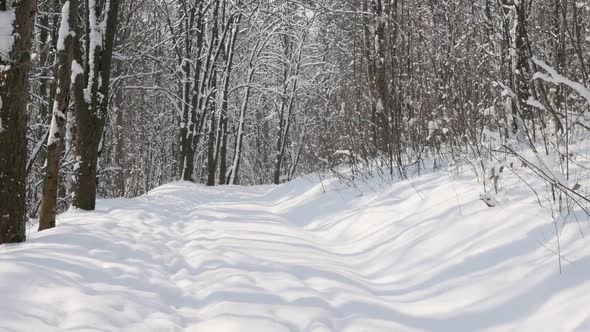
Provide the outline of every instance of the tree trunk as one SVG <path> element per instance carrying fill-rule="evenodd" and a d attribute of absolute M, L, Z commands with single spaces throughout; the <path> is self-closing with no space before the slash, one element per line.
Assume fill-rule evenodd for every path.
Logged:
<path fill-rule="evenodd" d="M 70 100 L 71 71 L 74 54 L 74 38 L 69 27 L 75 27 L 77 24 L 77 0 L 65 0 L 63 4 L 60 33 L 58 39 L 57 52 L 58 50 L 57 59 L 58 70 L 56 79 L 58 88 L 57 89 L 47 146 L 45 175 L 43 185 L 42 201 L 40 214 L 39 231 L 46 229 L 55 227 L 59 172 L 61 162 L 62 148 L 65 136 L 67 116 Z M 68 34 L 64 37 L 62 33 Z"/>
<path fill-rule="evenodd" d="M 207 186 L 215 186 L 215 181 L 217 169 L 217 162 L 215 149 L 216 147 L 216 130 L 217 124 L 216 119 L 217 103 L 217 80 L 216 67 L 217 69 L 216 61 L 212 61 L 211 70 L 212 71 L 209 86 L 213 91 L 204 108 L 210 108 L 210 119 L 209 123 L 210 125 L 208 135 L 207 160 Z M 218 24 L 219 8 L 219 1 L 217 1 L 213 11 L 211 39 L 211 48 L 215 45 L 221 46 L 218 40 L 219 38 Z"/>
<path fill-rule="evenodd" d="M 228 120 L 226 115 L 224 115 L 220 126 L 222 131 L 221 133 L 222 137 L 221 137 L 219 161 L 219 184 L 226 184 L 227 166 L 227 148 L 228 128 L 227 130 L 228 124 Z"/>
<path fill-rule="evenodd" d="M 232 164 L 228 173 L 227 183 L 231 185 L 238 184 L 239 169 L 241 161 L 241 150 L 242 150 L 245 125 L 245 119 L 251 92 L 251 84 L 253 83 L 257 68 L 255 61 L 256 61 L 266 42 L 259 40 L 256 44 L 251 53 L 249 59 L 247 82 L 241 101 L 240 115 L 235 139 L 234 150 L 234 155 L 232 160 Z"/>
<path fill-rule="evenodd" d="M 36 0 L 24 0 L 14 3 L 13 8 L 8 8 L 6 0 L 0 0 L 0 11 L 2 18 L 14 17 L 13 34 L 20 37 L 15 39 L 10 54 L 0 54 L 0 243 L 21 242 L 25 240 L 25 225 L 26 173 L 27 144 L 26 137 L 27 122 L 28 78 L 30 63 L 31 38 L 34 24 L 34 16 L 36 12 Z"/>
<path fill-rule="evenodd" d="M 254 75 L 256 70 L 253 63 L 254 52 L 250 60 L 250 65 L 248 77 L 248 84 L 245 88 L 244 94 L 242 98 L 242 102 L 240 112 L 240 116 L 235 140 L 234 155 L 233 161 L 229 176 L 228 183 L 232 185 L 238 184 L 238 176 L 239 168 L 241 160 L 241 155 L 243 143 L 245 120 L 246 113 L 249 99 L 250 95 L 250 84 L 252 83 Z"/>
<path fill-rule="evenodd" d="M 106 20 L 106 30 L 101 38 L 91 37 L 86 41 L 87 59 L 85 75 L 87 85 L 85 89 L 76 79 L 75 90 L 75 101 L 77 116 L 77 135 L 76 139 L 77 167 L 77 180 L 74 201 L 74 206 L 84 210 L 94 210 L 96 202 L 98 151 L 107 114 L 109 97 L 110 69 L 118 19 L 118 11 L 121 0 L 111 0 L 102 3 L 96 2 L 94 8 L 88 8 L 87 2 L 87 36 L 100 36 L 103 22 L 98 22 L 101 18 Z"/>
<path fill-rule="evenodd" d="M 185 57 L 192 57 L 192 41 L 191 37 L 194 30 L 196 41 L 195 48 L 197 52 L 194 56 L 194 69 L 193 80 L 191 83 L 189 78 L 191 66 L 188 59 L 184 59 L 183 69 L 185 76 L 184 88 L 183 122 L 181 129 L 181 179 L 185 181 L 193 181 L 195 149 L 194 143 L 197 124 L 197 111 L 200 99 L 199 88 L 202 66 L 201 50 L 203 45 L 204 29 L 203 6 L 201 1 L 198 8 L 194 9 L 193 14 L 184 16 L 192 18 L 196 15 L 196 22 L 192 19 L 185 18 L 185 32 L 184 51 Z"/>
<path fill-rule="evenodd" d="M 192 181 L 192 176 L 194 168 L 194 151 L 192 142 L 194 123 L 190 101 L 190 92 L 191 88 L 190 77 L 190 62 L 185 59 L 182 68 L 184 81 L 182 84 L 183 109 L 182 122 L 180 130 L 181 140 L 181 179 L 185 181 Z"/>
<path fill-rule="evenodd" d="M 210 122 L 208 135 L 207 158 L 207 174 L 208 172 L 207 181 L 207 186 L 215 186 L 215 178 L 217 167 L 215 156 L 215 128 L 216 126 L 215 115 L 213 112 L 210 116 Z M 215 104 L 213 101 L 212 103 L 214 106 Z"/>
<path fill-rule="evenodd" d="M 227 150 L 228 128 L 228 103 L 230 79 L 232 72 L 235 47 L 237 37 L 239 30 L 239 26 L 241 19 L 241 15 L 238 15 L 235 21 L 233 30 L 224 54 L 225 56 L 226 67 L 224 75 L 222 91 L 218 129 L 218 138 L 219 142 L 218 146 L 217 157 L 216 157 L 219 161 L 219 184 L 226 184 L 227 170 Z"/>

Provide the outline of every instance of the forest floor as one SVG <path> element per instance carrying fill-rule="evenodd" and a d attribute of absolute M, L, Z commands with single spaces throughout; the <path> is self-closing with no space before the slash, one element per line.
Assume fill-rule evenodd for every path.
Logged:
<path fill-rule="evenodd" d="M 377 178 L 351 189 L 334 180 L 318 181 L 308 176 L 280 186 L 237 187 L 209 187 L 181 182 L 168 184 L 135 199 L 100 200 L 95 212 L 70 211 L 59 216 L 57 228 L 39 233 L 31 232 L 28 243 L 0 246 L 0 331 L 329 331 L 339 332 L 352 331 L 590 331 L 590 245 L 580 234 L 590 234 L 588 219 L 561 227 L 560 239 L 563 273 L 559 272 L 555 229 L 549 209 L 540 207 L 530 189 L 517 181 L 505 180 L 496 208 L 488 208 L 479 198 L 483 187 L 471 176 L 444 171 L 386 185 Z"/>

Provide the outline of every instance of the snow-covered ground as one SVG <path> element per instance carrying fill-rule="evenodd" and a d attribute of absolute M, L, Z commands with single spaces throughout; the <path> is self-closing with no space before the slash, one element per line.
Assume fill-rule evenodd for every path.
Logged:
<path fill-rule="evenodd" d="M 579 232 L 590 233 L 587 220 L 565 227 L 560 239 L 564 274 L 559 273 L 556 241 L 549 211 L 538 206 L 530 190 L 520 182 L 506 183 L 497 207 L 489 208 L 478 198 L 482 190 L 472 177 L 440 172 L 385 186 L 377 180 L 355 191 L 336 182 L 301 179 L 279 186 L 209 188 L 187 183 L 174 183 L 160 187 L 144 197 L 100 201 L 96 213 L 72 211 L 59 216 L 57 229 L 31 234 L 28 243 L 0 247 L 0 331 L 337 331 L 590 331 L 590 248 Z"/>

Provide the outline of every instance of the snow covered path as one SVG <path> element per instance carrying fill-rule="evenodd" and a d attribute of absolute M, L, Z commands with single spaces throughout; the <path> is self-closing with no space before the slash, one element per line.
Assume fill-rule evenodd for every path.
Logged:
<path fill-rule="evenodd" d="M 587 241 L 580 238 L 577 226 L 562 235 L 563 254 L 571 263 L 565 263 L 563 276 L 559 274 L 547 212 L 527 200 L 525 191 L 511 191 L 513 196 L 503 196 L 500 207 L 489 209 L 478 198 L 480 187 L 470 179 L 428 174 L 411 182 L 406 181 L 384 188 L 371 187 L 362 195 L 333 183 L 312 183 L 302 180 L 280 186 L 211 188 L 185 183 L 171 183 L 137 199 L 100 200 L 97 212 L 69 212 L 60 216 L 57 229 L 31 235 L 26 244 L 0 247 L 0 331 L 419 331 L 590 331 L 590 252 Z"/>

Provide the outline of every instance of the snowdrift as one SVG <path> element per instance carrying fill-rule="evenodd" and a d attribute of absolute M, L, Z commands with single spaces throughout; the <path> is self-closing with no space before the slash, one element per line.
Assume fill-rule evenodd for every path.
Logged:
<path fill-rule="evenodd" d="M 556 237 L 550 211 L 539 206 L 529 189 L 516 180 L 507 182 L 496 207 L 490 208 L 480 200 L 481 186 L 470 176 L 437 173 L 387 185 L 377 179 L 352 190 L 335 181 L 301 179 L 279 186 L 210 188 L 182 182 L 168 184 L 136 199 L 101 200 L 95 212 L 70 211 L 58 217 L 58 228 L 30 235 L 27 243 L 0 247 L 0 331 L 377 331 L 590 331 L 590 249 L 581 234 L 590 232 L 587 220 L 564 228 L 560 238 L 563 273 L 559 272 Z"/>

